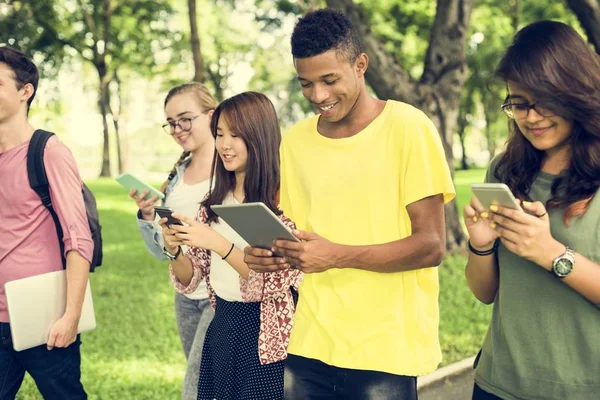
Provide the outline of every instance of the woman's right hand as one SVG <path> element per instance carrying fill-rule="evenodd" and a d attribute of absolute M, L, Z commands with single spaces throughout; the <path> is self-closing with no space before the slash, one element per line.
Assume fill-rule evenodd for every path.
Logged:
<path fill-rule="evenodd" d="M 470 203 L 464 207 L 463 217 L 468 233 L 469 233 L 471 245 L 478 250 L 489 250 L 493 245 L 494 241 L 498 238 L 498 234 L 493 228 L 490 214 L 488 210 L 485 210 L 477 198 L 473 196 Z"/>
<path fill-rule="evenodd" d="M 173 254 L 177 251 L 178 247 L 183 245 L 183 241 L 174 235 L 178 232 L 170 229 L 167 225 L 168 220 L 167 218 L 163 218 L 159 220 L 159 224 L 162 228 L 162 234 L 164 242 L 164 246 L 166 250 Z"/>
<path fill-rule="evenodd" d="M 147 221 L 153 221 L 155 217 L 154 206 L 159 198 L 155 195 L 151 196 L 148 200 L 144 200 L 149 193 L 149 191 L 145 190 L 138 194 L 137 189 L 130 189 L 129 196 L 135 200 L 137 205 L 141 212 L 143 219 Z"/>

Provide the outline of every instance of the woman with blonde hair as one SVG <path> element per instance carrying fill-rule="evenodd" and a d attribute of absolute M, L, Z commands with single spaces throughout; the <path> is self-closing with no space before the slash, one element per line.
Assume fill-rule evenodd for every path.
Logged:
<path fill-rule="evenodd" d="M 209 191 L 212 172 L 211 166 L 215 143 L 210 128 L 211 117 L 218 103 L 202 83 L 191 82 L 172 88 L 165 98 L 164 106 L 166 121 L 162 128 L 184 150 L 160 190 L 166 195 L 162 204 L 182 214 L 194 218 L 200 202 Z M 175 307 L 177 324 L 187 364 L 182 393 L 182 400 L 197 399 L 197 385 L 203 344 L 206 331 L 214 313 L 210 306 L 206 284 L 199 285 L 194 292 L 183 294 L 175 292 Z M 158 224 L 159 218 L 155 213 L 156 195 L 144 201 L 147 192 L 137 193 L 134 189 L 129 195 L 134 198 L 139 208 L 138 215 L 138 226 L 148 250 L 159 260 L 167 260 L 176 256 L 165 251 L 161 228 Z"/>

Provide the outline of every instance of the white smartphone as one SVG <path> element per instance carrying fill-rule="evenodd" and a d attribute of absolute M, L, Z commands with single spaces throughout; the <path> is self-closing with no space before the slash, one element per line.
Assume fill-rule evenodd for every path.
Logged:
<path fill-rule="evenodd" d="M 128 173 L 123 173 L 115 179 L 122 185 L 129 190 L 136 189 L 138 193 L 148 190 L 148 194 L 144 200 L 147 200 L 155 194 L 160 201 L 165 198 L 164 194 L 157 189 L 150 185 L 144 182 L 135 176 Z"/>
<path fill-rule="evenodd" d="M 481 203 L 484 208 L 488 210 L 491 205 L 497 205 L 518 210 L 523 211 L 519 203 L 507 185 L 503 183 L 484 183 L 480 184 L 472 184 L 471 188 L 474 194 Z"/>

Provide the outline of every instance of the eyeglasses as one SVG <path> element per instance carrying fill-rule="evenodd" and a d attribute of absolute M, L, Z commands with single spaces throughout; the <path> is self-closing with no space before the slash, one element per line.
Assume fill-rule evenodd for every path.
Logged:
<path fill-rule="evenodd" d="M 533 109 L 540 115 L 544 117 L 548 117 L 556 114 L 550 110 L 542 105 L 536 103 L 532 104 L 526 103 L 511 103 L 509 99 L 507 98 L 501 107 L 503 111 L 509 118 L 519 120 L 527 118 L 530 110 Z"/>
<path fill-rule="evenodd" d="M 177 126 L 182 131 L 186 132 L 191 130 L 192 126 L 192 121 L 196 119 L 198 115 L 197 116 L 180 118 L 179 120 L 173 121 L 168 122 L 162 125 L 162 127 L 167 134 L 172 135 L 175 133 Z"/>

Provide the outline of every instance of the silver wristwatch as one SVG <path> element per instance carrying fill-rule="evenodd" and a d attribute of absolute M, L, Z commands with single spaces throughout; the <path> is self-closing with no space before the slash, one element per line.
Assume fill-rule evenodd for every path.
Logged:
<path fill-rule="evenodd" d="M 163 248 L 163 254 L 173 261 L 177 259 L 182 252 L 182 250 L 181 246 L 178 246 L 177 252 L 174 254 L 173 254 L 166 250 L 166 248 Z"/>
<path fill-rule="evenodd" d="M 566 277 L 573 271 L 575 262 L 575 252 L 570 248 L 566 245 L 566 250 L 564 254 L 558 257 L 553 261 L 552 268 L 550 272 L 555 276 L 562 279 Z"/>

